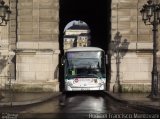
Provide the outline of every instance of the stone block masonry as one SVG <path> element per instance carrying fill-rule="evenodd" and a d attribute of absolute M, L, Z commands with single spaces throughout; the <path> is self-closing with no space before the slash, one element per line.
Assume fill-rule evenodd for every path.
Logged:
<path fill-rule="evenodd" d="M 10 0 L 10 6 L 12 11 L 11 18 L 9 26 L 5 27 L 4 33 L 1 33 L 1 37 L 6 40 L 9 45 L 6 48 L 6 52 L 11 51 L 15 51 L 15 59 L 12 66 L 13 72 L 15 75 L 12 77 L 14 85 L 14 89 L 18 91 L 22 90 L 26 92 L 34 91 L 34 89 L 38 91 L 52 91 L 57 91 L 58 81 L 58 59 L 60 51 L 59 50 L 59 44 L 58 40 L 59 30 L 59 0 Z M 10 72 L 9 68 L 4 68 L 7 70 L 3 70 L 2 75 L 6 74 L 8 76 L 10 75 L 5 72 Z M 5 80 L 3 85 L 2 83 L 2 88 L 5 88 L 5 85 L 8 85 L 8 79 Z M 56 89 L 53 88 L 56 87 Z M 9 38 L 8 36 L 9 33 Z M 1 49 L 0 50 L 2 53 Z M 4 50 L 3 53 L 4 55 Z"/>
<path fill-rule="evenodd" d="M 5 62 L 0 68 L 0 76 L 7 77 L 10 72 L 15 86 L 23 85 L 31 87 L 36 87 L 36 85 L 32 85 L 32 83 L 36 84 L 47 84 L 40 87 L 52 87 L 47 85 L 48 83 L 56 80 L 58 85 L 58 81 L 57 72 L 57 67 L 59 63 L 58 58 L 60 52 L 59 47 L 59 0 L 10 0 L 10 4 L 10 8 L 12 12 L 10 21 L 8 25 L 4 27 L 0 27 L 0 61 Z M 120 68 L 120 82 L 122 86 L 122 90 L 125 92 L 130 92 L 139 91 L 146 92 L 150 91 L 151 80 L 152 60 L 152 40 L 152 26 L 148 26 L 143 23 L 141 15 L 139 11 L 142 7 L 148 0 L 112 0 L 111 9 L 111 40 L 114 40 L 114 36 L 118 31 L 122 36 L 122 40 L 126 39 L 129 43 L 128 51 L 125 56 L 121 59 Z M 114 57 L 111 57 L 111 79 L 109 83 L 110 91 L 113 91 L 113 87 L 115 83 L 116 77 L 116 63 Z M 8 80 L 8 78 L 1 78 L 0 86 L 4 87 Z M 9 65 L 8 63 L 10 53 L 13 59 Z M 158 59 L 158 71 L 160 71 L 159 64 L 160 64 Z M 160 53 L 157 52 L 158 58 L 160 57 Z M 5 0 L 6 4 L 8 4 L 9 0 Z M 160 49 L 160 42 L 158 46 Z M 18 91 L 19 90 L 23 90 L 21 87 Z M 155 1 L 160 2 L 160 0 Z M 158 31 L 158 36 L 160 33 Z M 158 42 L 160 41 L 158 37 Z M 30 88 L 26 88 L 25 90 Z"/>
<path fill-rule="evenodd" d="M 111 11 L 111 20 L 112 25 L 111 30 L 111 36 L 112 36 L 111 40 L 114 40 L 115 34 L 119 31 L 122 36 L 122 42 L 125 38 L 129 43 L 129 45 L 128 50 L 124 57 L 120 59 L 120 84 L 122 88 L 122 92 L 150 92 L 151 88 L 151 79 L 152 65 L 153 67 L 152 60 L 153 56 L 152 52 L 153 46 L 152 26 L 150 25 L 145 25 L 142 20 L 142 17 L 140 13 L 140 9 L 141 9 L 143 5 L 147 3 L 147 0 L 112 0 Z M 111 62 L 111 76 L 110 91 L 113 91 L 113 88 L 116 81 L 116 73 L 117 75 L 116 63 L 115 59 L 112 55 Z M 157 2 L 160 2 L 160 0 L 157 0 Z M 157 53 L 157 54 L 159 58 L 159 53 Z M 159 42 L 159 37 L 158 40 Z"/>

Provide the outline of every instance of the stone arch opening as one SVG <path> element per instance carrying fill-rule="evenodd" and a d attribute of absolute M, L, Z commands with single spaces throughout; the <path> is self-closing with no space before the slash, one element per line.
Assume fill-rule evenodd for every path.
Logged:
<path fill-rule="evenodd" d="M 61 53 L 60 56 L 60 58 L 63 53 L 63 35 L 64 35 L 63 31 L 65 27 L 70 21 L 75 20 L 80 20 L 85 21 L 86 25 L 87 23 L 90 28 L 91 32 L 91 46 L 99 47 L 103 49 L 107 54 L 108 47 L 111 37 L 111 20 L 110 22 L 111 16 L 111 0 L 96 0 L 92 1 L 80 0 L 61 0 L 59 1 L 60 9 L 59 14 L 60 18 L 59 25 L 59 45 Z M 59 76 L 60 82 L 63 78 L 62 76 L 63 72 L 63 68 L 61 69 L 60 70 L 60 78 Z M 108 75 L 110 71 L 110 67 L 108 64 L 107 69 L 107 70 Z"/>
<path fill-rule="evenodd" d="M 63 33 L 64 31 L 63 42 L 63 48 L 64 52 L 68 49 L 74 47 L 89 47 L 91 45 L 91 41 L 89 40 L 91 40 L 90 29 L 88 25 L 83 21 L 80 20 L 76 21 L 78 20 L 72 20 L 74 21 L 70 21 L 65 27 Z"/>
<path fill-rule="evenodd" d="M 95 46 L 100 47 L 106 51 L 107 51 L 108 47 L 108 44 L 110 40 L 110 33 L 111 27 L 110 23 L 111 11 L 111 0 L 97 0 L 90 2 L 92 1 L 80 0 L 71 0 L 63 1 L 65 0 L 60 0 L 60 22 L 59 29 L 60 33 L 59 37 L 60 43 L 60 50 L 62 50 L 63 42 L 63 31 L 65 27 L 70 21 L 75 20 L 81 20 L 87 23 L 91 30 L 91 34 L 92 40 L 91 38 L 92 46 Z"/>

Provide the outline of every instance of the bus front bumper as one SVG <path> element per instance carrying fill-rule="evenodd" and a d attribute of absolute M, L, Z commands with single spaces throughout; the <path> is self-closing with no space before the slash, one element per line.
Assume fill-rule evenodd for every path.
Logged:
<path fill-rule="evenodd" d="M 106 86 L 104 85 L 100 85 L 102 86 L 96 86 L 92 87 L 94 86 L 90 87 L 89 86 L 87 87 L 76 87 L 66 86 L 65 89 L 67 91 L 95 91 L 102 90 L 106 90 Z"/>

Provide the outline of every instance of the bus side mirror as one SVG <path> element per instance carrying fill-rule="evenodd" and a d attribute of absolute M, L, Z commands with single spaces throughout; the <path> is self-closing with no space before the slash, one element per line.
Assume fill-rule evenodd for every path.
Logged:
<path fill-rule="evenodd" d="M 105 56 L 106 64 L 108 64 L 108 55 L 106 54 Z"/>

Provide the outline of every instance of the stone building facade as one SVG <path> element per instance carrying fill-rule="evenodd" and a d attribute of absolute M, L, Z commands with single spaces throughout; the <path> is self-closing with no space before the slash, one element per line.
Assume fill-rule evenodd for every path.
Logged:
<path fill-rule="evenodd" d="M 49 91 L 58 90 L 58 86 L 53 86 L 58 80 L 58 56 L 60 52 L 59 47 L 59 7 L 59 0 L 3 0 L 9 5 L 12 12 L 10 21 L 7 26 L 0 26 L 0 88 L 4 88 L 7 83 L 8 85 L 8 80 L 12 78 L 12 82 L 15 86 L 15 90 L 16 89 L 21 91 L 24 86 L 23 91 L 25 91 L 36 87 L 39 91 Z M 145 26 L 141 18 L 140 12 L 139 12 L 143 5 L 148 0 L 112 0 L 111 9 L 111 40 L 114 40 L 114 36 L 118 31 L 122 36 L 122 40 L 125 39 L 129 42 L 128 52 L 126 54 L 121 60 L 120 67 L 120 83 L 122 87 L 122 91 L 127 92 L 135 92 L 150 91 L 151 83 L 152 57 L 152 51 L 153 47 L 152 38 L 152 26 Z M 109 91 L 113 91 L 116 79 L 116 63 L 113 55 L 111 58 L 111 79 L 109 83 L 110 87 Z M 156 54 L 160 57 L 160 51 Z M 155 0 L 156 2 L 160 2 L 160 0 Z"/>
<path fill-rule="evenodd" d="M 59 0 L 6 0 L 5 2 L 9 4 L 10 2 L 10 8 L 12 12 L 10 22 L 7 26 L 1 28 L 0 33 L 1 31 L 1 41 L 4 46 L 4 51 L 1 47 L 1 56 L 7 57 L 13 54 L 14 61 L 11 58 L 11 61 L 7 60 L 6 66 L 4 66 L 1 73 L 0 72 L 1 78 L 1 85 L 2 89 L 8 82 L 8 79 L 11 78 L 13 83 L 18 86 L 14 87 L 19 89 L 16 90 L 21 90 L 20 87 L 25 87 L 25 89 L 32 87 L 37 88 L 41 91 L 42 90 L 46 90 L 45 86 L 46 87 L 55 87 L 51 85 L 58 81 L 57 77 L 58 73 L 58 56 L 60 52 L 59 49 L 59 44 L 58 40 L 59 32 Z M 58 86 L 55 88 L 51 88 L 51 90 L 57 90 Z M 26 85 L 29 83 L 31 85 Z"/>
<path fill-rule="evenodd" d="M 143 5 L 147 3 L 147 0 L 112 0 L 111 11 L 112 11 L 111 20 L 112 25 L 111 27 L 112 35 L 112 39 L 110 40 L 114 40 L 114 37 L 117 32 L 121 33 L 122 39 L 126 39 L 129 43 L 128 51 L 126 54 L 121 60 L 120 67 L 120 84 L 122 88 L 122 92 L 150 92 L 151 88 L 151 82 L 152 60 L 152 51 L 153 47 L 152 32 L 152 26 L 150 25 L 145 25 L 142 20 L 141 14 L 140 13 L 140 9 L 141 9 Z M 115 59 L 112 55 L 111 62 L 111 81 L 110 90 L 113 90 L 114 84 L 115 86 L 116 74 L 116 66 Z M 155 2 L 160 2 L 159 0 L 152 0 Z M 159 55 L 159 51 L 157 54 L 159 58 L 160 57 Z"/>

